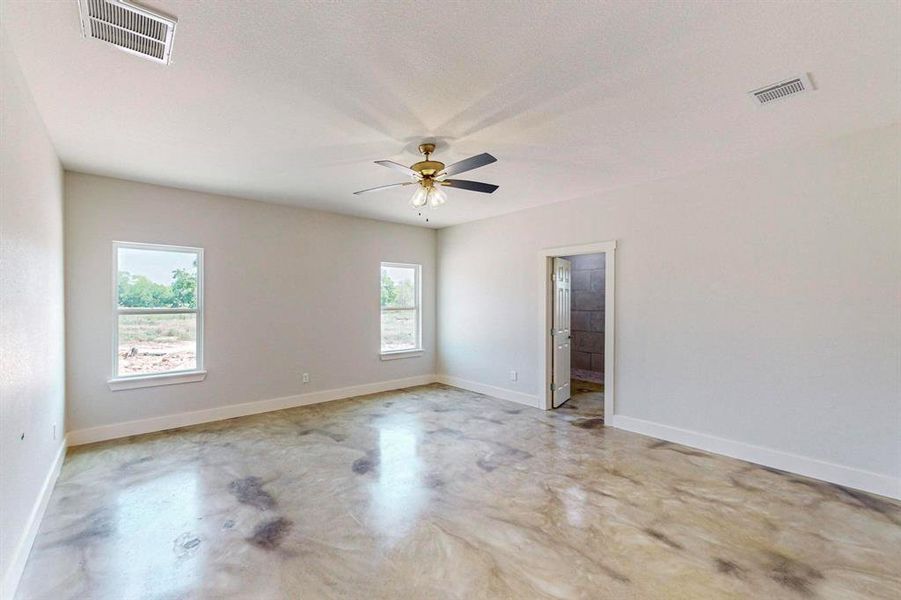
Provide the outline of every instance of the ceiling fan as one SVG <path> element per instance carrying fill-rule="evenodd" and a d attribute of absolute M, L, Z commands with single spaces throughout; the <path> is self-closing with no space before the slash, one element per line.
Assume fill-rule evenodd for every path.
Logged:
<path fill-rule="evenodd" d="M 422 143 L 418 148 L 425 158 L 409 167 L 387 160 L 375 161 L 375 163 L 401 172 L 411 177 L 412 181 L 381 186 L 354 192 L 360 194 L 392 188 L 419 184 L 409 203 L 416 208 L 421 208 L 427 205 L 436 208 L 446 202 L 446 194 L 441 188 L 445 186 L 464 190 L 488 193 L 494 192 L 499 186 L 475 181 L 452 179 L 448 177 L 496 162 L 496 158 L 486 152 L 446 166 L 442 162 L 431 160 L 430 155 L 435 151 L 435 143 Z"/>

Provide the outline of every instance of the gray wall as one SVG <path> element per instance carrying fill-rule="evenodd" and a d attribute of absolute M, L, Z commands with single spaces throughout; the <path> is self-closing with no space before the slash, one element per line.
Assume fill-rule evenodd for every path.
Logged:
<path fill-rule="evenodd" d="M 435 230 L 303 209 L 70 172 L 66 173 L 66 227 L 68 406 L 69 430 L 76 430 L 390 380 L 435 373 Z M 113 240 L 195 246 L 205 248 L 205 366 L 209 374 L 204 382 L 111 392 L 106 384 L 111 372 L 111 244 Z M 423 266 L 423 353 L 420 357 L 380 361 L 379 261 L 417 263 Z M 311 373 L 311 383 L 301 384 L 301 372 Z"/>
<path fill-rule="evenodd" d="M 706 168 L 696 172 L 439 230 L 439 307 L 441 327 L 439 373 L 538 397 L 539 348 L 545 339 L 538 303 L 544 280 L 540 249 L 616 240 L 616 414 L 768 450 L 834 472 L 851 470 L 864 478 L 901 476 L 901 443 L 898 436 L 901 413 L 901 327 L 898 298 L 901 263 L 898 162 L 901 149 L 901 127 L 896 125 Z M 521 373 L 518 383 L 508 381 L 511 368 Z"/>
<path fill-rule="evenodd" d="M 0 53 L 2 57 L 2 140 L 0 152 L 0 327 L 0 515 L 0 573 L 3 577 L 0 597 L 9 597 L 33 538 L 29 536 L 30 517 L 63 442 L 64 413 L 63 202 L 62 171 L 5 35 L 0 29 Z"/>
<path fill-rule="evenodd" d="M 572 264 L 571 289 L 571 328 L 572 334 L 571 357 L 571 368 L 591 372 L 600 377 L 604 372 L 605 284 L 605 255 L 601 253 L 566 257 Z"/>

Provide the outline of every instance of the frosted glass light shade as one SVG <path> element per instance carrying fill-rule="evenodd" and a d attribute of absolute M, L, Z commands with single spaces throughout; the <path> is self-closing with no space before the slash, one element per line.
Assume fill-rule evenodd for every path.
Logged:
<path fill-rule="evenodd" d="M 416 208 L 420 208 L 424 206 L 428 203 L 428 191 L 423 186 L 419 186 L 414 194 L 411 199 L 411 205 Z"/>
<path fill-rule="evenodd" d="M 438 186 L 433 186 L 429 191 L 428 195 L 428 199 L 429 203 L 432 208 L 436 208 L 441 205 L 445 203 L 447 197 L 445 192 Z"/>

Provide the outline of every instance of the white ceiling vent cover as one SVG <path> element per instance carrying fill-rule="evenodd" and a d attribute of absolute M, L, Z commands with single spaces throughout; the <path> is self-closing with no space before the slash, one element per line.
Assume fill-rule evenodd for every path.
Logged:
<path fill-rule="evenodd" d="M 756 105 L 762 105 L 781 100 L 787 97 L 814 90 L 815 89 L 808 75 L 804 74 L 754 90 L 749 93 Z"/>
<path fill-rule="evenodd" d="M 166 65 L 170 62 L 176 24 L 176 20 L 156 13 L 123 0 L 78 0 L 81 17 L 82 30 L 85 37 L 98 39 L 109 43 L 123 50 Z"/>

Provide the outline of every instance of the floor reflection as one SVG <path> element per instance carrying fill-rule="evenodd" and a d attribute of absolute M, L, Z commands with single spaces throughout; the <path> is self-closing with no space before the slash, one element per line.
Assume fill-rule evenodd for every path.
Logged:
<path fill-rule="evenodd" d="M 126 486 L 117 497 L 113 508 L 116 535 L 112 544 L 98 546 L 95 551 L 109 555 L 112 567 L 103 579 L 104 584 L 124 598 L 177 597 L 194 587 L 199 581 L 203 571 L 197 569 L 195 564 L 185 564 L 199 552 L 203 552 L 201 537 L 198 531 L 200 513 L 199 509 L 197 472 L 192 469 L 179 471 L 148 479 L 140 484 Z"/>
<path fill-rule="evenodd" d="M 427 493 L 422 482 L 422 461 L 418 452 L 420 428 L 413 424 L 389 424 L 380 429 L 378 449 L 379 456 L 378 479 L 373 485 L 371 508 L 376 525 L 381 533 L 390 538 L 403 538 L 415 523 L 426 500 Z"/>

